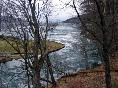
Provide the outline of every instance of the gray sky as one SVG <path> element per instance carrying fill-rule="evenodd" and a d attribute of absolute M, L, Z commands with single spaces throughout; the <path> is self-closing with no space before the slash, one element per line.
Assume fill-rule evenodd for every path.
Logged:
<path fill-rule="evenodd" d="M 52 4 L 54 5 L 54 9 L 53 7 L 54 12 L 52 14 L 51 20 L 54 21 L 63 21 L 67 19 L 75 16 L 76 14 L 74 10 L 69 6 L 66 6 L 65 8 L 65 3 L 67 3 L 71 1 L 69 0 L 52 0 Z"/>
<path fill-rule="evenodd" d="M 73 0 L 52 0 L 52 5 L 54 6 L 53 9 L 52 13 L 49 19 L 51 20 L 49 21 L 63 21 L 69 18 L 77 16 L 76 15 L 76 14 L 73 8 L 68 5 L 67 7 L 66 4 L 67 3 L 68 3 Z M 15 0 L 11 0 L 13 1 Z M 2 0 L 0 0 L 0 1 L 1 1 Z M 70 2 L 70 4 L 71 4 L 71 3 Z"/>

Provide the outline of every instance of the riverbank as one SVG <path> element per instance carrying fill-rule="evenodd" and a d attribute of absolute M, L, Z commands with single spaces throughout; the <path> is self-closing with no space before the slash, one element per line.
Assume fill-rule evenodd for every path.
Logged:
<path fill-rule="evenodd" d="M 22 57 L 20 56 L 25 54 L 25 52 L 22 46 L 22 42 L 18 40 L 18 42 L 10 41 L 8 38 L 8 40 L 10 44 L 8 44 L 8 42 L 6 40 L 0 39 L 0 46 L 1 44 L 0 49 L 0 63 L 4 63 L 10 61 L 12 61 L 14 58 L 16 60 L 22 58 Z M 47 40 L 46 43 L 46 52 L 45 50 L 46 54 L 47 54 L 57 51 L 65 47 L 65 45 L 54 41 L 51 41 Z M 28 54 L 32 54 L 33 42 L 34 41 L 29 41 L 28 52 L 31 52 Z M 16 51 L 19 50 L 19 52 Z M 40 50 L 39 53 L 40 55 Z"/>
<path fill-rule="evenodd" d="M 104 74 L 105 76 L 104 71 L 102 63 L 101 65 L 93 69 L 84 70 L 78 71 L 80 72 L 70 74 L 63 76 L 59 79 L 57 80 L 57 84 L 55 88 L 106 88 L 105 85 L 105 81 Z M 113 88 L 118 88 L 118 52 L 114 57 L 114 55 L 110 58 L 112 58 L 110 61 L 111 74 L 112 80 Z"/>

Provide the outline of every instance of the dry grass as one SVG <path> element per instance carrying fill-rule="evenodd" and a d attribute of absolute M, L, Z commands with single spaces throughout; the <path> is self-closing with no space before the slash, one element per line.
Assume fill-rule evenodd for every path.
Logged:
<path fill-rule="evenodd" d="M 46 44 L 47 47 L 45 48 L 49 51 L 47 52 L 53 52 L 61 49 L 65 47 L 64 46 L 63 44 L 52 41 L 48 41 L 47 39 Z M 10 44 L 9 44 L 4 40 L 0 40 L 0 52 L 7 52 L 11 53 L 15 53 L 18 51 L 14 50 L 13 46 L 12 48 Z M 10 42 L 17 50 L 19 48 L 22 52 L 24 50 L 21 50 L 23 47 L 21 44 L 23 44 L 21 42 L 17 42 L 19 44 L 15 44 L 17 43 L 13 41 L 10 41 Z M 33 43 L 34 45 L 33 41 L 29 41 L 29 49 L 32 49 L 33 47 Z M 44 45 L 44 42 L 41 44 Z M 17 47 L 17 45 L 18 45 L 18 46 Z"/>
<path fill-rule="evenodd" d="M 1 52 L 5 53 L 3 52 L 15 53 L 16 52 L 13 48 L 13 47 L 12 47 L 4 40 L 0 40 L 0 52 Z M 14 47 L 16 47 L 15 43 L 11 42 L 9 43 L 11 43 L 15 46 Z"/>
<path fill-rule="evenodd" d="M 18 40 L 16 44 L 16 41 L 12 41 L 14 40 L 10 41 L 9 39 L 9 41 L 14 47 L 14 48 L 4 40 L 0 39 L 0 53 L 4 53 L 2 54 L 7 53 L 9 53 L 9 55 L 5 56 L 0 56 L 0 62 L 4 62 L 9 61 L 13 59 L 19 59 L 20 57 L 20 55 L 15 53 L 20 53 L 16 51 L 19 50 L 21 54 L 22 53 L 25 53 L 22 45 L 22 42 Z M 46 41 L 46 51 L 48 53 L 50 53 L 61 49 L 65 47 L 64 46 L 63 44 L 52 41 Z M 28 52 L 31 53 L 33 52 L 33 48 L 34 44 L 33 41 L 29 41 Z M 45 42 L 42 42 L 43 47 Z M 39 49 L 39 53 L 40 55 L 40 51 Z"/>

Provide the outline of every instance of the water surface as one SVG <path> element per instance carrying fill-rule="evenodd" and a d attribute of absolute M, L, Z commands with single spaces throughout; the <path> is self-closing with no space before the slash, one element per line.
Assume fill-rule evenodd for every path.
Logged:
<path fill-rule="evenodd" d="M 82 68 L 85 68 L 85 62 L 84 60 L 82 61 L 83 58 L 81 53 L 80 52 L 80 42 L 81 44 L 80 35 L 80 30 L 78 26 L 74 24 L 60 23 L 54 30 L 50 30 L 48 34 L 48 39 L 54 41 L 59 42 L 65 45 L 65 47 L 64 48 L 60 50 L 50 54 L 50 58 L 55 69 L 55 74 L 60 74 L 60 75 L 64 74 L 60 72 L 63 72 L 65 73 L 70 72 L 77 71 Z M 0 88 L 24 88 L 24 84 L 26 83 L 26 77 L 23 65 L 23 62 L 19 60 L 14 60 L 9 62 L 8 62 L 4 64 L 1 64 L 0 69 L 1 70 L 0 77 Z M 90 57 L 89 60 L 94 61 L 95 59 Z"/>

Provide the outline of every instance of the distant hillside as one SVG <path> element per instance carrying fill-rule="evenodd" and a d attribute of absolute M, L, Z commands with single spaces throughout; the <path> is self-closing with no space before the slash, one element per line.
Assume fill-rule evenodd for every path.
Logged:
<path fill-rule="evenodd" d="M 67 23 L 79 23 L 78 18 L 77 17 L 73 17 L 73 18 L 68 19 L 62 22 Z"/>

